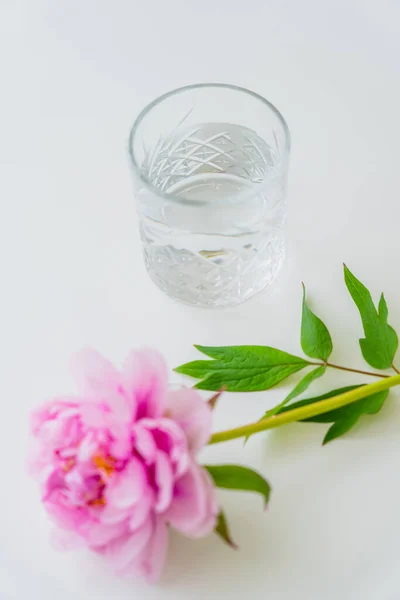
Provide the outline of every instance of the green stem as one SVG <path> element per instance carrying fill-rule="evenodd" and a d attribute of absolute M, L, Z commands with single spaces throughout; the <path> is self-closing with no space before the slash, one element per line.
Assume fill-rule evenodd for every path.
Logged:
<path fill-rule="evenodd" d="M 400 375 L 395 375 L 374 383 L 363 386 L 328 399 L 319 401 L 311 404 L 269 417 L 257 422 L 236 428 L 215 433 L 210 439 L 209 444 L 213 444 L 248 436 L 266 430 L 278 427 L 292 422 L 299 421 L 339 408 L 381 391 L 400 384 Z"/>
<path fill-rule="evenodd" d="M 325 363 L 321 363 L 321 367 L 324 364 L 328 367 L 336 369 L 360 374 L 369 376 L 373 376 L 382 378 L 386 378 L 390 377 L 389 375 L 385 374 L 378 373 L 360 370 L 342 366 L 327 362 Z M 393 365 L 392 366 L 397 373 L 400 373 Z"/>

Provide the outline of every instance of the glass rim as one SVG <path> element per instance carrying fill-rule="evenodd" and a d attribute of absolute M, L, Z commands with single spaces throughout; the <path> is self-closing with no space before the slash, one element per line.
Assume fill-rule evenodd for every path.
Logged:
<path fill-rule="evenodd" d="M 289 128 L 285 119 L 280 111 L 268 100 L 259 94 L 243 87 L 231 84 L 219 83 L 196 83 L 174 89 L 157 97 L 145 106 L 137 116 L 131 128 L 128 141 L 129 146 L 128 150 L 132 166 L 137 176 L 154 194 L 167 200 L 182 204 L 199 205 L 202 203 L 162 191 L 153 185 L 146 175 L 144 175 L 135 158 L 135 153 L 133 148 L 135 136 L 139 127 L 143 120 L 150 112 L 155 107 L 167 99 L 180 93 L 196 89 L 211 88 L 217 88 L 228 89 L 234 91 L 241 92 L 254 98 L 259 101 L 272 111 L 278 119 L 283 128 L 285 140 L 284 147 L 277 164 L 277 170 L 279 171 L 283 164 L 287 163 L 291 145 L 291 137 Z M 271 173 L 266 173 L 261 182 L 252 182 L 251 188 L 244 193 L 240 194 L 241 198 L 253 195 L 255 191 L 259 192 L 276 176 L 276 172 Z"/>

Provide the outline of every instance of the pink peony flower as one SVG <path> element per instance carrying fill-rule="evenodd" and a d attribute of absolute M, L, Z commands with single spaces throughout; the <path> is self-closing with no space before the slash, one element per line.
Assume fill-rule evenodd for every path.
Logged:
<path fill-rule="evenodd" d="M 168 392 L 166 367 L 159 353 L 147 350 L 130 353 L 120 372 L 109 362 L 94 351 L 84 351 L 74 365 L 81 396 L 54 399 L 32 415 L 32 431 L 36 441 L 36 452 L 30 464 L 33 475 L 41 481 L 44 506 L 59 529 L 55 539 L 58 546 L 64 549 L 85 545 L 108 558 L 118 574 L 139 574 L 154 582 L 160 575 L 167 551 L 169 526 L 193 538 L 206 536 L 214 530 L 218 509 L 214 486 L 206 470 L 197 464 L 196 456 L 209 439 L 211 432 L 211 410 L 192 388 Z"/>

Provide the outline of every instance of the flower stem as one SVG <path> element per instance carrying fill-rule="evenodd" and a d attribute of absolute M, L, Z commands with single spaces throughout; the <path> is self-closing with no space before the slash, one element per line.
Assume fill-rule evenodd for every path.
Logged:
<path fill-rule="evenodd" d="M 386 378 L 390 377 L 389 375 L 385 374 L 378 373 L 360 370 L 342 366 L 333 364 L 328 362 L 325 365 L 332 368 L 341 370 L 349 372 L 352 372 L 369 376 L 373 376 L 382 378 Z M 400 373 L 396 368 L 392 365 L 393 369 L 398 373 Z M 322 366 L 325 363 L 321 363 Z"/>
<path fill-rule="evenodd" d="M 378 392 L 385 390 L 400 384 L 400 375 L 395 375 L 374 383 L 366 385 L 325 400 L 320 401 L 269 417 L 257 422 L 236 428 L 215 433 L 210 438 L 209 444 L 213 444 L 248 436 L 266 430 L 278 427 L 289 423 L 303 420 L 347 405 Z"/>
<path fill-rule="evenodd" d="M 397 367 L 393 364 L 391 365 L 393 370 L 398 374 L 400 374 L 400 372 Z"/>

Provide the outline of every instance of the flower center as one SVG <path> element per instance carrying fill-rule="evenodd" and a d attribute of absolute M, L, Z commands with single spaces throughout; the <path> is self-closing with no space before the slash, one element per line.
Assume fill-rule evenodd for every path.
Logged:
<path fill-rule="evenodd" d="M 87 502 L 88 506 L 95 507 L 100 507 L 105 506 L 106 502 L 104 496 L 99 496 L 101 497 L 91 500 L 90 500 Z"/>
<path fill-rule="evenodd" d="M 97 480 L 95 483 L 94 488 L 87 496 L 87 505 L 91 507 L 104 507 L 106 503 L 104 495 L 104 491 L 106 484 L 106 479 L 115 471 L 115 460 L 110 456 L 104 456 L 99 454 L 92 457 L 93 465 L 101 472 L 96 476 Z"/>
<path fill-rule="evenodd" d="M 95 455 L 92 459 L 94 465 L 101 471 L 103 471 L 106 476 L 110 476 L 114 472 L 115 468 L 115 460 L 110 456 L 105 457 L 101 455 Z"/>

